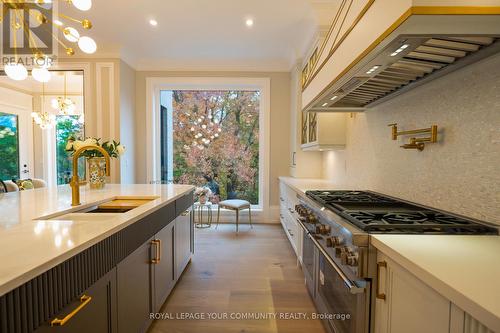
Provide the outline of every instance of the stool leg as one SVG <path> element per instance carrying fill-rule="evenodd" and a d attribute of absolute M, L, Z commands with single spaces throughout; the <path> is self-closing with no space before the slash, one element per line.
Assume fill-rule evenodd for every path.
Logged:
<path fill-rule="evenodd" d="M 217 221 L 216 229 L 217 229 L 219 225 L 220 215 L 220 205 L 218 205 Z"/>
<path fill-rule="evenodd" d="M 252 218 L 251 210 L 251 206 L 248 207 L 249 215 L 249 220 L 251 228 L 253 229 Z"/>
<path fill-rule="evenodd" d="M 210 228 L 211 228 L 212 222 L 212 211 L 211 206 L 209 206 L 207 207 L 208 213 L 208 223 Z"/>
<path fill-rule="evenodd" d="M 236 232 L 238 232 L 239 220 L 239 211 L 237 208 L 236 213 Z"/>

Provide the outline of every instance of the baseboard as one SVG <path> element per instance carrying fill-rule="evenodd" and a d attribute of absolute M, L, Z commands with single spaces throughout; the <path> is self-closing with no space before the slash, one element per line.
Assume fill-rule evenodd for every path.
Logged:
<path fill-rule="evenodd" d="M 279 216 L 280 206 L 271 206 L 267 214 L 262 210 L 252 210 L 252 223 L 273 224 L 279 224 Z M 221 210 L 220 215 L 220 223 L 235 223 L 235 212 L 230 210 Z M 249 223 L 248 210 L 242 210 L 239 215 L 239 219 L 240 223 Z M 217 210 L 212 211 L 212 223 L 217 223 Z M 203 219 L 205 223 L 207 220 L 207 214 L 206 209 L 203 213 Z M 195 221 L 197 221 L 198 217 L 195 211 Z"/>

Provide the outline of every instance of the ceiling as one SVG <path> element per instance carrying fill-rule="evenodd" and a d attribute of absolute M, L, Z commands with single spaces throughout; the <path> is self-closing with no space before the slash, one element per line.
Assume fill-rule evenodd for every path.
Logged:
<path fill-rule="evenodd" d="M 94 0 L 92 9 L 85 13 L 77 11 L 61 2 L 60 11 L 71 16 L 83 18 L 82 14 L 93 22 L 94 27 L 88 34 L 98 42 L 98 52 L 95 56 L 120 56 L 137 70 L 157 70 L 161 69 L 180 70 L 289 70 L 295 59 L 302 55 L 316 33 L 319 26 L 328 25 L 340 0 L 198 0 L 168 1 L 162 0 L 124 1 L 114 0 L 98 1 Z M 254 19 L 254 26 L 249 28 L 244 24 L 247 18 Z M 155 28 L 149 24 L 149 19 L 154 19 L 159 23 Z"/>

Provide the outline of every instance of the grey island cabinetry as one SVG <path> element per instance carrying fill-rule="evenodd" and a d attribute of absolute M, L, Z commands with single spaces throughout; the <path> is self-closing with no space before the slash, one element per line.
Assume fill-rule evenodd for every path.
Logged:
<path fill-rule="evenodd" d="M 141 214 L 137 220 L 100 241 L 30 280 L 0 297 L 0 333 L 29 332 L 43 333 L 48 332 L 104 332 L 134 333 L 147 331 L 151 323 L 150 313 L 159 311 L 189 262 L 194 249 L 194 229 L 192 212 L 193 196 L 191 187 L 181 195 L 160 207 Z"/>

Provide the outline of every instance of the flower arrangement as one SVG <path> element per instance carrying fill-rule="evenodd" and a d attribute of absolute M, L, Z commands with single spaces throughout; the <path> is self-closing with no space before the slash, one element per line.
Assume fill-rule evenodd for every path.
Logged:
<path fill-rule="evenodd" d="M 113 158 L 117 158 L 125 153 L 125 147 L 121 143 L 114 140 L 110 141 L 106 141 L 101 144 L 101 139 L 89 137 L 84 139 L 77 138 L 71 135 L 68 139 L 65 150 L 71 155 L 80 148 L 84 146 L 92 145 L 101 147 L 108 152 L 109 156 Z M 102 157 L 102 153 L 97 150 L 88 150 L 84 152 L 83 151 L 82 156 L 89 158 L 96 157 Z"/>
<path fill-rule="evenodd" d="M 197 187 L 195 190 L 194 194 L 198 199 L 198 200 L 200 203 L 205 204 L 207 200 L 207 196 L 208 197 L 212 196 L 212 191 L 207 187 Z"/>

